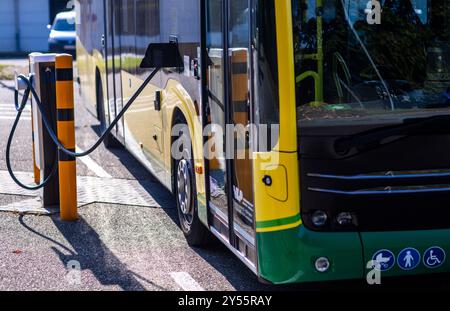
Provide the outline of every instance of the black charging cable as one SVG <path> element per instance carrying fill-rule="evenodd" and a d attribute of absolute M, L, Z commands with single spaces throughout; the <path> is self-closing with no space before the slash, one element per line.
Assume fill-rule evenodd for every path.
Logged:
<path fill-rule="evenodd" d="M 53 178 L 57 170 L 58 160 L 56 156 L 50 175 L 40 184 L 31 186 L 32 185 L 26 185 L 20 181 L 14 173 L 11 163 L 11 148 L 17 127 L 20 121 L 23 112 L 26 107 L 31 92 L 30 88 L 27 88 L 22 99 L 21 103 L 19 105 L 19 92 L 16 88 L 15 92 L 14 99 L 15 108 L 17 112 L 17 115 L 13 124 L 10 134 L 8 138 L 6 149 L 6 161 L 7 169 L 11 177 L 16 184 L 25 189 L 31 191 L 35 191 L 41 189 L 47 185 L 49 181 Z M 32 84 L 33 77 L 31 77 L 30 80 Z"/>
<path fill-rule="evenodd" d="M 43 122 L 46 129 L 54 143 L 60 150 L 69 156 L 77 158 L 87 156 L 96 150 L 105 139 L 110 132 L 115 128 L 117 124 L 131 106 L 149 83 L 154 77 L 161 68 L 156 68 L 143 83 L 124 107 L 114 120 L 100 137 L 98 141 L 89 149 L 81 153 L 77 153 L 67 149 L 64 146 L 59 140 L 57 136 L 53 130 L 46 116 L 44 107 L 29 78 L 23 75 L 19 75 L 17 79 L 20 79 L 27 84 L 27 90 L 30 90 L 41 113 Z"/>
<path fill-rule="evenodd" d="M 13 171 L 11 165 L 11 145 L 20 119 L 31 94 L 34 99 L 36 104 L 41 114 L 43 123 L 46 130 L 58 150 L 62 151 L 69 156 L 77 158 L 86 156 L 94 152 L 111 132 L 145 88 L 155 76 L 161 68 L 155 68 L 149 76 L 143 83 L 131 98 L 114 120 L 104 132 L 93 146 L 87 150 L 81 153 L 77 153 L 67 149 L 64 146 L 59 140 L 45 113 L 45 109 L 36 91 L 33 86 L 33 76 L 27 77 L 23 75 L 19 75 L 17 78 L 24 82 L 27 86 L 21 104 L 19 104 L 19 94 L 18 90 L 15 90 L 15 107 L 18 113 L 9 136 L 6 151 L 6 162 L 8 171 L 15 183 L 24 189 L 34 191 L 45 187 L 57 171 L 57 167 L 58 159 L 56 158 L 51 174 L 40 184 L 35 186 L 29 186 L 24 184 L 18 180 Z"/>

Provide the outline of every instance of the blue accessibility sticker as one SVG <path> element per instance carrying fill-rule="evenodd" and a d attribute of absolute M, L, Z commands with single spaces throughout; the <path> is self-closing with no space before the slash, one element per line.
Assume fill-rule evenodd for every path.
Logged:
<path fill-rule="evenodd" d="M 384 249 L 385 250 L 380 250 L 375 253 L 372 258 L 374 267 L 375 269 L 383 272 L 392 269 L 395 264 L 396 260 L 395 261 L 395 256 L 390 250 Z"/>
<path fill-rule="evenodd" d="M 435 246 L 430 248 L 424 253 L 423 259 L 424 265 L 428 268 L 432 269 L 437 268 L 443 265 L 446 259 L 446 254 L 444 250 L 440 247 Z"/>
<path fill-rule="evenodd" d="M 398 266 L 403 270 L 407 270 L 407 271 L 415 269 L 420 264 L 421 258 L 419 251 L 414 248 L 406 248 L 399 253 L 397 260 Z"/>

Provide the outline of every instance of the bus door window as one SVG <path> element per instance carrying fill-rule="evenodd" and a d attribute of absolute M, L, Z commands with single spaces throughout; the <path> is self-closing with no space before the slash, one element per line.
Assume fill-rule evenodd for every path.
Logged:
<path fill-rule="evenodd" d="M 250 159 L 249 140 L 249 128 L 251 121 L 250 75 L 249 71 L 250 67 L 250 18 L 249 1 L 235 0 L 229 0 L 229 7 L 228 28 L 229 32 L 228 55 L 230 87 L 230 108 L 231 122 L 234 127 L 233 133 L 226 132 L 233 137 L 227 137 L 227 147 L 231 147 L 234 152 L 234 159 L 232 167 L 232 178 L 233 216 L 235 233 L 239 236 L 239 240 L 245 240 L 247 244 L 254 245 L 254 213 L 252 160 Z M 245 246 L 240 242 L 239 247 L 242 252 L 246 252 Z M 231 142 L 234 146 L 228 146 Z"/>
<path fill-rule="evenodd" d="M 254 0 L 252 3 L 252 37 L 252 61 L 253 81 L 254 112 L 254 123 L 258 126 L 265 126 L 269 129 L 275 128 L 275 133 L 269 132 L 264 135 L 258 134 L 258 143 L 257 150 L 263 152 L 271 151 L 278 144 L 278 135 L 276 128 L 280 123 L 280 110 L 278 89 L 279 83 L 278 78 L 277 45 L 276 32 L 274 27 L 275 23 L 275 0 Z M 262 140 L 265 143 L 261 144 Z M 263 139 L 265 135 L 266 139 Z"/>
<path fill-rule="evenodd" d="M 212 213 L 216 216 L 215 220 L 221 222 L 214 224 L 218 231 L 227 239 L 229 235 L 228 228 L 228 203 L 226 191 L 226 164 L 224 150 L 225 118 L 225 98 L 224 93 L 225 89 L 224 80 L 225 75 L 224 70 L 224 43 L 223 20 L 223 9 L 224 5 L 223 0 L 211 0 L 206 2 L 206 51 L 209 59 L 206 71 L 207 72 L 206 91 L 208 96 L 209 114 L 208 119 L 210 126 L 208 141 L 208 149 L 211 153 L 208 157 L 209 160 L 210 206 Z"/>
<path fill-rule="evenodd" d="M 122 0 L 120 8 L 118 8 L 120 16 L 120 28 L 119 32 L 120 38 L 120 73 L 120 81 L 122 97 L 117 100 L 117 111 L 119 112 L 123 109 L 124 103 L 128 101 L 135 89 L 133 87 L 134 84 L 131 78 L 136 70 L 136 66 L 135 37 L 135 4 L 134 0 Z M 121 135 L 124 133 L 124 118 L 118 124 L 118 130 Z"/>
<path fill-rule="evenodd" d="M 106 37 L 107 47 L 106 45 L 107 63 L 108 97 L 109 119 L 110 122 L 115 119 L 116 115 L 119 113 L 117 104 L 122 101 L 121 69 L 121 61 L 120 57 L 121 53 L 120 48 L 120 28 L 121 22 L 120 9 L 122 4 L 120 0 L 108 0 L 106 2 L 108 15 L 107 13 L 106 29 L 107 31 Z M 116 132 L 117 134 L 117 127 Z"/>

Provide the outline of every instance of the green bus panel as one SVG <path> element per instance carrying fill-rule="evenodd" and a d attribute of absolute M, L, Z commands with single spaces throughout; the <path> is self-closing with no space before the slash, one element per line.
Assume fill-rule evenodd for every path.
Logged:
<path fill-rule="evenodd" d="M 359 279 L 363 277 L 364 268 L 361 241 L 358 233 L 320 233 L 307 230 L 304 226 L 288 230 L 274 232 L 260 233 L 257 234 L 258 250 L 259 276 L 265 280 L 275 284 L 339 280 L 350 279 Z M 315 270 L 315 261 L 321 257 L 327 257 L 331 263 L 331 267 L 329 271 L 325 273 L 320 273 Z"/>
<path fill-rule="evenodd" d="M 347 233 L 323 233 L 310 231 L 303 226 L 288 230 L 264 233 L 258 233 L 257 237 L 258 245 L 258 252 L 259 276 L 263 279 L 275 284 L 301 283 L 310 282 L 357 279 L 365 280 L 371 269 L 367 268 L 368 263 L 373 260 L 378 251 L 389 250 L 395 257 L 394 265 L 386 271 L 381 271 L 381 277 L 402 276 L 448 272 L 450 271 L 450 258 L 441 257 L 442 263 L 433 268 L 427 267 L 424 263 L 424 258 L 427 251 L 434 247 L 443 250 L 447 255 L 450 251 L 450 230 L 403 231 L 395 232 Z M 402 257 L 406 254 L 407 249 L 416 249 L 420 255 L 420 263 L 413 263 L 414 269 L 406 270 L 400 267 L 398 257 L 404 251 Z M 331 266 L 328 272 L 320 273 L 315 269 L 315 261 L 321 257 L 325 257 L 330 260 Z"/>

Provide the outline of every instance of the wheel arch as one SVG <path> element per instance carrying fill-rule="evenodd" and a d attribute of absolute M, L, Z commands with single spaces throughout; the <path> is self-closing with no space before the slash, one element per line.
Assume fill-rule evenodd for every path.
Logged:
<path fill-rule="evenodd" d="M 189 126 L 188 122 L 186 117 L 182 111 L 179 107 L 175 107 L 173 110 L 170 125 L 171 125 L 170 130 L 170 149 L 169 147 L 170 153 L 170 170 L 172 178 L 171 180 L 172 192 L 175 193 L 175 163 L 176 161 L 171 153 L 172 149 L 171 149 L 177 137 L 176 137 L 172 135 L 172 131 L 173 127 L 177 124 L 183 123 Z M 190 129 L 189 133 L 191 141 L 192 141 L 192 134 Z"/>

